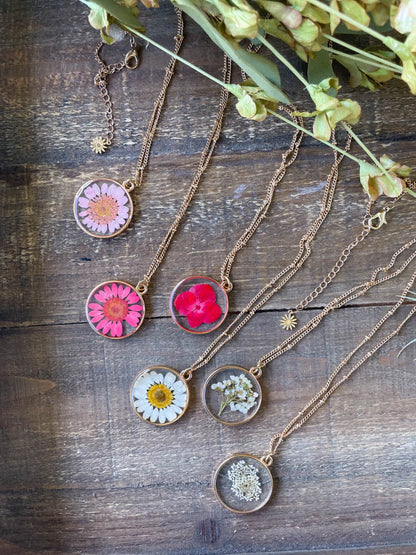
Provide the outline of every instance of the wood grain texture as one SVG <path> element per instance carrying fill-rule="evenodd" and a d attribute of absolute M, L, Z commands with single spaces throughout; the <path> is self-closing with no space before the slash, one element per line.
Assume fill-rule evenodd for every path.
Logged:
<path fill-rule="evenodd" d="M 80 232 L 72 217 L 72 199 L 79 186 L 95 174 L 124 178 L 130 176 L 168 58 L 153 48 L 145 49 L 140 70 L 117 75 L 111 82 L 117 125 L 115 144 L 103 157 L 92 157 L 89 140 L 104 129 L 103 107 L 91 82 L 96 69 L 92 54 L 98 36 L 89 27 L 82 3 L 5 1 L 0 15 L 3 32 L 0 36 L 1 168 L 0 353 L 1 468 L 0 479 L 0 554 L 62 553 L 105 554 L 338 553 L 401 554 L 416 553 L 416 410 L 415 352 L 409 349 L 397 360 L 398 349 L 416 335 L 413 321 L 354 376 L 308 424 L 285 443 L 273 467 L 276 488 L 270 503 L 262 512 L 242 517 L 226 512 L 215 500 L 210 482 L 212 471 L 227 453 L 244 450 L 260 456 L 266 450 L 270 434 L 281 429 L 317 390 L 337 364 L 396 299 L 413 269 L 331 316 L 293 350 L 269 365 L 261 382 L 266 399 L 257 418 L 243 428 L 224 429 L 205 415 L 198 396 L 205 377 L 216 367 L 229 362 L 249 367 L 287 335 L 277 326 L 283 311 L 297 303 L 328 271 L 342 249 L 361 228 L 365 200 L 354 164 L 344 162 L 333 210 L 314 243 L 312 258 L 293 279 L 191 383 L 193 399 L 189 412 L 176 426 L 156 430 L 140 421 L 129 407 L 128 390 L 137 371 L 157 363 L 183 369 L 196 359 L 213 337 L 188 335 L 171 323 L 168 306 L 171 289 L 184 276 L 201 273 L 217 277 L 223 259 L 261 202 L 264 189 L 292 136 L 289 127 L 271 119 L 259 124 L 240 119 L 230 102 L 221 140 L 188 215 L 150 289 L 143 329 L 127 341 L 110 342 L 89 331 L 84 312 L 85 297 L 96 284 L 114 277 L 135 283 L 141 278 L 175 214 L 195 170 L 217 107 L 218 88 L 181 65 L 173 78 L 142 189 L 134 192 L 135 216 L 127 234 L 101 242 Z M 247 248 L 239 254 L 232 272 L 235 289 L 230 295 L 231 312 L 238 312 L 261 286 L 294 257 L 303 230 L 315 218 L 333 155 L 311 139 L 305 139 L 298 158 L 278 189 L 270 214 Z M 415 102 L 402 83 L 392 83 L 375 95 L 362 90 L 345 92 L 362 103 L 364 115 L 356 130 L 377 155 L 384 153 L 415 168 Z M 303 323 L 329 299 L 366 278 L 374 266 L 387 261 L 394 250 L 414 232 L 414 202 L 406 199 L 388 214 L 388 226 L 370 235 L 355 251 L 335 281 L 300 318 Z M 219 76 L 223 57 L 188 19 L 183 56 Z M 150 35 L 169 47 L 175 26 L 174 12 L 166 1 L 158 11 L 142 11 Z M 293 100 L 303 109 L 309 108 L 306 95 L 283 69 L 283 80 Z"/>

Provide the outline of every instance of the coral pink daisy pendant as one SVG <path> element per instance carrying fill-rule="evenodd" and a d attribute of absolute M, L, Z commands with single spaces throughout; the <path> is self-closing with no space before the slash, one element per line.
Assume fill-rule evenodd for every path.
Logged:
<path fill-rule="evenodd" d="M 224 320 L 228 312 L 228 297 L 226 292 L 220 284 L 211 278 L 200 276 L 187 278 L 178 283 L 171 294 L 170 303 L 170 308 L 173 319 L 177 325 L 186 331 L 196 334 L 203 334 L 211 332 L 220 326 Z"/>
<path fill-rule="evenodd" d="M 88 322 L 95 332 L 102 336 L 112 339 L 122 339 L 130 336 L 136 332 L 143 323 L 145 311 L 145 305 L 142 297 L 133 286 L 122 281 L 117 281 L 113 280 L 98 285 L 90 294 L 87 300 L 86 307 L 86 311 Z"/>
<path fill-rule="evenodd" d="M 74 204 L 74 214 L 78 225 L 84 232 L 95 237 L 102 238 L 109 238 L 119 234 L 126 229 L 132 219 L 133 211 L 133 205 L 131 197 L 125 188 L 117 182 L 111 179 L 94 179 L 89 181 L 80 188 L 75 197 Z"/>

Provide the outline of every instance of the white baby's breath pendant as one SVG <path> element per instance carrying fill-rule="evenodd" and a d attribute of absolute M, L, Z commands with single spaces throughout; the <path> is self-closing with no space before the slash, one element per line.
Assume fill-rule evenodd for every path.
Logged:
<path fill-rule="evenodd" d="M 209 415 L 217 421 L 225 425 L 234 426 L 242 424 L 247 422 L 253 418 L 260 408 L 262 397 L 261 387 L 255 375 L 257 369 L 249 371 L 239 366 L 233 365 L 229 365 L 221 367 L 212 373 L 205 382 L 202 392 L 202 397 L 204 406 Z"/>
<path fill-rule="evenodd" d="M 134 380 L 130 392 L 130 400 L 135 413 L 144 421 L 157 426 L 163 426 L 172 424 L 182 417 L 187 409 L 189 402 L 189 389 L 186 380 L 175 370 L 171 368 L 163 366 L 153 366 L 139 373 Z"/>
<path fill-rule="evenodd" d="M 254 512 L 262 508 L 270 499 L 273 489 L 273 479 L 269 467 L 272 462 L 272 458 L 268 456 L 260 458 L 249 454 L 233 454 L 223 461 L 216 470 L 213 477 L 213 486 L 217 498 L 224 507 L 233 512 L 241 514 L 245 514 Z"/>

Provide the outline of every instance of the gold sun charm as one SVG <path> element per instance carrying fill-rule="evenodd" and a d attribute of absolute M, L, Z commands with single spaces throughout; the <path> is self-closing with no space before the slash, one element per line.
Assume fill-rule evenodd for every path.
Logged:
<path fill-rule="evenodd" d="M 298 322 L 293 312 L 290 311 L 282 317 L 280 321 L 280 326 L 281 324 L 282 328 L 288 331 L 296 328 Z"/>
<path fill-rule="evenodd" d="M 93 139 L 91 143 L 91 147 L 94 152 L 98 154 L 101 154 L 105 152 L 108 146 L 108 140 L 100 136 L 98 136 Z"/>

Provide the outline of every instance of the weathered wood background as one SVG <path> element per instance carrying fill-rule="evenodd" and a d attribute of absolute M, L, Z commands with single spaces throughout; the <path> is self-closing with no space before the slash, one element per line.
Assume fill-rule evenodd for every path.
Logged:
<path fill-rule="evenodd" d="M 146 321 L 141 331 L 127 341 L 113 342 L 93 334 L 86 322 L 83 303 L 93 285 L 114 277 L 135 283 L 143 275 L 190 182 L 216 111 L 218 91 L 215 85 L 180 65 L 171 85 L 142 190 L 134 192 L 135 218 L 127 234 L 104 242 L 81 233 L 72 216 L 72 199 L 79 186 L 94 174 L 122 178 L 130 176 L 155 97 L 159 89 L 167 57 L 152 47 L 144 51 L 141 69 L 116 75 L 110 83 L 118 129 L 113 148 L 101 158 L 89 151 L 90 139 L 104 130 L 103 106 L 92 83 L 97 68 L 92 55 L 98 36 L 88 25 L 85 6 L 78 2 L 3 1 L 1 17 L 1 237 L 1 428 L 0 553 L 137 553 L 168 554 L 318 552 L 416 553 L 416 394 L 415 349 L 408 349 L 398 361 L 397 350 L 415 335 L 414 321 L 358 372 L 305 427 L 287 441 L 272 467 L 277 487 L 269 505 L 257 514 L 238 516 L 224 510 L 215 499 L 209 482 L 214 468 L 229 452 L 265 453 L 270 433 L 280 430 L 321 385 L 329 373 L 394 301 L 411 272 L 334 314 L 290 352 L 270 365 L 262 381 L 267 399 L 257 418 L 245 427 L 226 429 L 206 417 L 198 397 L 205 375 L 219 365 L 232 362 L 249 367 L 286 335 L 278 325 L 281 316 L 322 279 L 348 241 L 360 230 L 365 200 L 354 163 L 344 162 L 333 211 L 314 244 L 314 253 L 304 268 L 192 382 L 193 403 L 188 413 L 178 425 L 157 430 L 139 421 L 129 406 L 128 389 L 138 370 L 159 363 L 181 369 L 189 365 L 213 338 L 186 334 L 171 322 L 167 308 L 171 289 L 183 277 L 197 273 L 218 277 L 221 262 L 261 201 L 263 191 L 293 132 L 287 126 L 271 119 L 261 124 L 240 119 L 233 106 L 228 107 L 223 136 L 187 217 L 150 289 Z M 316 216 L 332 153 L 308 138 L 279 188 L 269 218 L 237 260 L 231 274 L 236 286 L 230 297 L 233 314 L 293 256 L 305 227 Z M 362 103 L 365 113 L 356 130 L 377 155 L 384 153 L 416 169 L 416 103 L 402 83 L 394 82 L 378 93 L 344 90 Z M 333 284 L 301 317 L 302 323 L 337 293 L 361 281 L 414 231 L 415 200 L 405 199 L 388 216 L 389 224 L 358 247 Z M 223 56 L 188 19 L 183 56 L 219 76 Z M 176 23 L 172 7 L 165 1 L 160 9 L 143 13 L 150 35 L 170 47 Z M 311 108 L 301 86 L 283 70 L 283 79 L 292 98 L 302 109 Z"/>

